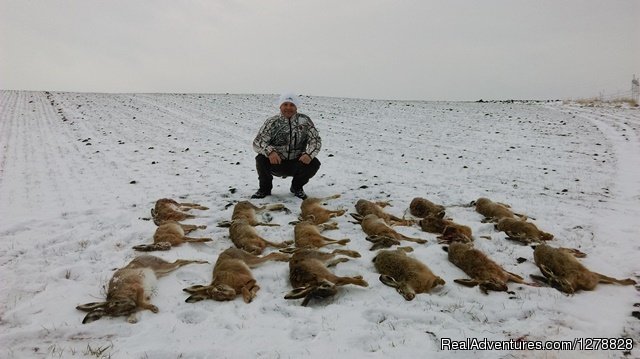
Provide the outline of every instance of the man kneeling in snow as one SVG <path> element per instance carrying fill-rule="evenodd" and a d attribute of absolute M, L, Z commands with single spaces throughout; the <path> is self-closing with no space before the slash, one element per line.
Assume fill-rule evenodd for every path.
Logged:
<path fill-rule="evenodd" d="M 267 119 L 259 131 L 253 142 L 253 148 L 258 154 L 256 158 L 256 164 L 259 180 L 259 190 L 250 198 L 263 198 L 271 194 L 273 175 L 284 177 L 294 176 L 289 190 L 297 197 L 303 199 L 308 198 L 302 187 L 316 174 L 320 166 L 320 161 L 315 157 L 321 149 L 321 139 L 318 132 L 310 118 L 306 115 L 297 112 L 298 98 L 295 94 L 282 94 L 279 99 L 280 114 Z"/>

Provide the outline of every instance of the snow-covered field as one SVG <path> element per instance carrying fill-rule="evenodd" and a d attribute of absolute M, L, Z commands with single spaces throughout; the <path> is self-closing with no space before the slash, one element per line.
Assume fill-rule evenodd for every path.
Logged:
<path fill-rule="evenodd" d="M 430 240 L 427 244 L 410 243 L 414 254 L 448 283 L 430 294 L 420 294 L 410 302 L 379 281 L 363 231 L 346 215 L 337 219 L 340 229 L 325 233 L 331 238 L 352 238 L 348 246 L 363 255 L 333 269 L 341 275 L 363 275 L 370 287 L 344 286 L 335 297 L 302 307 L 299 300 L 282 299 L 290 289 L 287 264 L 274 261 L 252 270 L 262 290 L 250 305 L 242 301 L 185 303 L 184 287 L 210 282 L 212 265 L 220 252 L 231 245 L 227 229 L 215 225 L 230 218 L 233 203 L 247 199 L 258 187 L 251 141 L 264 120 L 277 112 L 272 95 L 104 94 L 1 91 L 0 102 L 0 358 L 91 357 L 132 358 L 296 358 L 313 357 L 370 358 L 449 357 L 455 352 L 440 349 L 442 338 L 543 341 L 588 338 L 634 338 L 633 351 L 457 351 L 460 357 L 639 357 L 640 320 L 631 316 L 640 302 L 640 295 L 634 286 L 600 285 L 593 291 L 567 296 L 552 288 L 508 284 L 514 294 L 492 292 L 488 295 L 452 282 L 467 276 L 450 262 L 433 234 L 421 232 L 418 227 L 397 227 L 401 233 Z M 509 271 L 526 277 L 540 273 L 533 261 L 532 248 L 508 241 L 466 203 L 483 196 L 511 204 L 516 211 L 528 214 L 540 228 L 555 235 L 552 245 L 578 248 L 589 255 L 581 261 L 590 269 L 615 277 L 639 279 L 640 271 L 640 110 L 628 108 L 581 107 L 554 102 L 489 103 L 384 101 L 304 96 L 298 110 L 311 116 L 323 137 L 320 171 L 304 189 L 312 196 L 343 195 L 327 205 L 352 210 L 357 199 L 390 200 L 389 212 L 402 216 L 413 197 L 424 197 L 447 206 L 448 216 L 473 228 L 476 246 Z M 128 324 L 123 316 L 81 324 L 84 314 L 75 305 L 104 300 L 105 286 L 114 271 L 136 256 L 131 246 L 150 242 L 156 226 L 147 218 L 155 201 L 163 196 L 210 206 L 189 223 L 209 225 L 193 234 L 197 237 L 214 237 L 213 243 L 189 244 L 154 254 L 166 259 L 204 259 L 212 263 L 188 265 L 160 279 L 152 301 L 161 312 L 141 311 L 136 324 Z M 273 214 L 280 227 L 257 227 L 259 232 L 271 240 L 293 239 L 292 222 L 299 212 L 299 200 L 288 193 L 289 180 L 275 179 L 274 195 L 253 203 L 283 203 L 294 212 Z"/>

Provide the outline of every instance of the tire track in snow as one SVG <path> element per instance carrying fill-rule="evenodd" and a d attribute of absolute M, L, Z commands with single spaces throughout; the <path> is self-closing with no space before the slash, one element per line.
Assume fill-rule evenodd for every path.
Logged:
<path fill-rule="evenodd" d="M 74 158 L 77 152 L 69 142 L 68 133 L 61 125 L 61 121 L 48 101 L 42 93 L 35 93 L 30 106 L 24 106 L 22 116 L 15 116 L 11 126 L 17 134 L 15 146 L 18 153 L 22 153 L 23 157 L 13 157 L 7 165 L 6 171 L 19 172 L 20 175 L 11 174 L 23 180 L 25 186 L 14 186 L 9 191 L 11 196 L 27 203 L 25 207 L 31 211 L 41 211 L 43 207 L 73 208 L 78 202 L 83 202 L 81 191 L 68 191 L 78 183 L 74 167 L 69 160 Z"/>
<path fill-rule="evenodd" d="M 630 200 L 634 202 L 640 202 L 640 155 L 640 136 L 638 136 L 632 126 L 627 123 L 628 118 L 619 115 L 611 114 L 594 113 L 593 111 L 577 108 L 572 108 L 572 111 L 577 111 L 579 117 L 586 119 L 593 123 L 611 144 L 616 157 L 617 174 L 615 183 L 618 191 L 618 199 L 625 200 Z"/>
<path fill-rule="evenodd" d="M 16 119 L 17 108 L 16 104 L 19 100 L 18 98 L 23 92 L 11 91 L 2 90 L 0 93 L 0 170 L 0 187 L 5 176 L 3 175 L 6 167 L 6 163 L 9 152 L 13 151 L 13 147 L 11 143 L 13 139 L 12 132 L 12 121 Z"/>
<path fill-rule="evenodd" d="M 594 124 L 610 144 L 615 154 L 615 174 L 613 180 L 614 184 L 612 191 L 613 197 L 604 205 L 598 208 L 594 216 L 594 226 L 596 239 L 606 237 L 617 239 L 600 245 L 599 252 L 606 258 L 609 263 L 616 263 L 626 268 L 635 268 L 634 273 L 621 273 L 613 272 L 612 276 L 621 278 L 633 277 L 637 282 L 640 278 L 640 267 L 637 262 L 637 254 L 640 248 L 636 241 L 640 236 L 640 229 L 637 224 L 640 214 L 640 135 L 636 127 L 639 118 L 631 118 L 599 109 L 598 112 L 585 108 L 572 107 L 570 109 L 579 117 L 587 120 Z M 630 316 L 616 318 L 625 323 L 623 330 L 620 334 L 621 337 L 640 335 L 640 326 L 637 319 Z M 629 306 L 629 314 L 638 308 Z M 617 253 L 622 255 L 613 255 L 609 253 Z M 640 292 L 640 287 L 636 287 Z"/>

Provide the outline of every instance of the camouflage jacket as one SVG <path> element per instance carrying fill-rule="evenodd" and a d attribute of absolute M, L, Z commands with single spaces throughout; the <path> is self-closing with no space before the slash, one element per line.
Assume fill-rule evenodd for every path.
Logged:
<path fill-rule="evenodd" d="M 287 119 L 281 115 L 277 115 L 267 119 L 259 131 L 253 142 L 253 149 L 258 153 L 267 156 L 273 151 L 278 152 L 282 160 L 295 160 L 305 153 L 314 159 L 321 149 L 321 139 L 318 132 L 310 118 L 306 115 L 297 113 L 291 119 Z"/>

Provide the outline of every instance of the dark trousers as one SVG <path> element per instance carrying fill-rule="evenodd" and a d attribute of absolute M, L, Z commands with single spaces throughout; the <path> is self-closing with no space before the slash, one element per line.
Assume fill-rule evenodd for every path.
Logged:
<path fill-rule="evenodd" d="M 315 158 L 307 165 L 297 160 L 284 160 L 279 164 L 271 164 L 269 158 L 259 153 L 256 157 L 256 168 L 258 173 L 260 190 L 264 192 L 270 193 L 273 187 L 272 182 L 274 176 L 286 177 L 293 176 L 291 187 L 294 190 L 302 189 L 305 184 L 316 174 L 321 164 L 319 160 Z"/>

